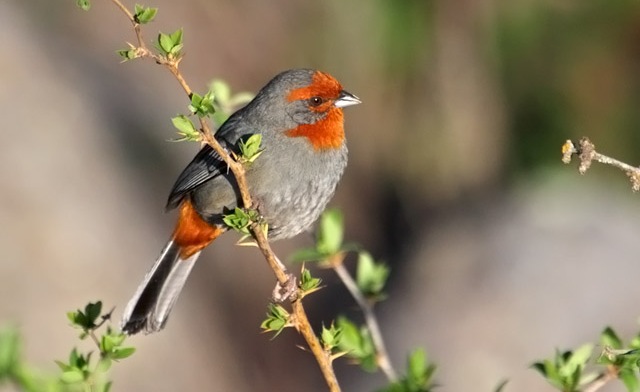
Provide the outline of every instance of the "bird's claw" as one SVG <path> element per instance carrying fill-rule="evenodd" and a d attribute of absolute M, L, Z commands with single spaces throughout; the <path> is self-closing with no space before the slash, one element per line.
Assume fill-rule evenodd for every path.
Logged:
<path fill-rule="evenodd" d="M 288 278 L 286 282 L 282 285 L 279 281 L 276 285 L 272 293 L 272 298 L 275 303 L 281 303 L 287 300 L 295 300 L 297 296 L 297 278 L 292 274 L 288 274 Z"/>

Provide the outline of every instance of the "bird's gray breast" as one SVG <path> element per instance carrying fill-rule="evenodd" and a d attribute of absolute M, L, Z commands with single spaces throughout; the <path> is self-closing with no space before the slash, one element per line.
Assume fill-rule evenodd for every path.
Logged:
<path fill-rule="evenodd" d="M 309 228 L 318 218 L 332 197 L 347 164 L 347 149 L 345 143 L 338 149 L 315 150 L 305 137 L 285 138 L 281 141 L 275 140 L 264 140 L 265 152 L 254 163 L 247 173 L 250 188 L 261 212 L 269 224 L 269 238 L 273 240 L 292 237 Z"/>

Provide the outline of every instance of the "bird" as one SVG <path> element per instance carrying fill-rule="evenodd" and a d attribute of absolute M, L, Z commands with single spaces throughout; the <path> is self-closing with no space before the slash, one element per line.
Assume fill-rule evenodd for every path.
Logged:
<path fill-rule="evenodd" d="M 290 69 L 278 74 L 265 85 L 248 104 L 231 115 L 217 130 L 215 138 L 227 152 L 239 154 L 239 144 L 251 135 L 261 134 L 261 155 L 244 169 L 250 194 L 260 214 L 268 224 L 268 241 L 274 241 L 289 238 L 309 229 L 318 218 L 332 197 L 347 165 L 348 152 L 345 137 L 343 108 L 361 103 L 359 98 L 343 89 L 342 85 L 330 74 L 315 69 Z M 143 331 L 147 334 L 162 330 L 201 251 L 228 230 L 222 218 L 237 207 L 243 207 L 242 200 L 235 178 L 219 154 L 210 146 L 205 144 L 178 177 L 169 193 L 166 210 L 178 209 L 178 218 L 172 235 L 124 310 L 120 327 L 124 333 L 130 335 Z"/>

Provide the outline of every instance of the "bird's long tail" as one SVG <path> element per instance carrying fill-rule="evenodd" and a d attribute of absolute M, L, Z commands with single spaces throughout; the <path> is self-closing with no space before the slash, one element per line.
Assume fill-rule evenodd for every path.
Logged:
<path fill-rule="evenodd" d="M 124 312 L 121 324 L 122 331 L 128 334 L 134 334 L 143 330 L 147 333 L 155 332 L 161 330 L 165 325 L 169 315 L 201 251 L 205 247 L 221 234 L 225 229 L 210 225 L 198 215 L 188 200 L 182 203 L 177 225 L 172 237 L 132 298 L 127 305 Z"/>

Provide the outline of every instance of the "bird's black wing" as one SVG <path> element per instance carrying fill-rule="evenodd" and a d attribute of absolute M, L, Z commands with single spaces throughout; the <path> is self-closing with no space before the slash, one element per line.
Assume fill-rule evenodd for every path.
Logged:
<path fill-rule="evenodd" d="M 219 154 L 208 145 L 205 145 L 197 154 L 191 162 L 187 166 L 178 177 L 171 191 L 167 202 L 166 209 L 170 210 L 178 206 L 186 194 L 205 182 L 226 172 L 227 168 L 226 164 Z"/>

